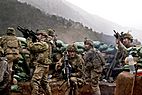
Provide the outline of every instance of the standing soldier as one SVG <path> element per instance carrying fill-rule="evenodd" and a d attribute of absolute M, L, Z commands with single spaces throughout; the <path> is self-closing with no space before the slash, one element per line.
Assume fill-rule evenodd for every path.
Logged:
<path fill-rule="evenodd" d="M 55 30 L 51 29 L 47 29 L 48 37 L 48 42 L 50 45 L 50 50 L 51 48 L 50 53 L 51 55 L 49 56 L 53 57 L 54 53 L 58 53 L 56 52 L 57 50 L 57 41 L 56 43 L 57 39 L 57 35 L 55 34 Z M 53 59 L 53 61 L 54 61 L 54 60 Z"/>
<path fill-rule="evenodd" d="M 124 62 L 126 57 L 128 56 L 128 52 L 127 49 L 131 47 L 132 47 L 133 38 L 131 34 L 129 32 L 127 33 L 120 32 L 122 33 L 120 34 L 114 30 L 115 34 L 114 35 L 116 39 L 116 46 L 117 50 L 114 56 L 114 60 L 113 58 L 111 65 L 110 63 L 110 68 L 108 70 L 106 75 L 106 79 L 111 82 L 113 82 L 116 78 L 119 73 L 122 72 L 122 69 L 125 64 L 125 62 Z"/>
<path fill-rule="evenodd" d="M 116 37 L 117 51 L 115 57 L 116 55 L 115 59 L 116 57 L 115 61 L 116 60 L 115 66 L 114 67 L 116 68 L 123 68 L 124 64 L 125 66 L 125 62 L 124 62 L 126 57 L 127 57 L 129 53 L 128 54 L 128 50 L 131 46 L 132 47 L 134 46 L 132 45 L 133 39 L 132 35 L 128 32 L 126 33 L 121 33 L 120 37 L 121 35 L 121 40 L 118 36 L 118 38 Z M 112 77 L 114 77 L 114 78 L 123 70 L 120 69 L 120 72 L 119 69 L 117 70 L 119 71 L 113 71 L 116 73 L 112 73 Z"/>
<path fill-rule="evenodd" d="M 52 95 L 50 85 L 49 87 L 48 79 L 49 65 L 51 64 L 51 60 L 49 58 L 49 46 L 45 41 L 47 36 L 46 32 L 44 32 L 38 31 L 37 33 L 38 41 L 34 43 L 33 43 L 31 39 L 27 39 L 27 44 L 29 49 L 31 53 L 33 53 L 36 58 L 34 59 L 36 59 L 34 63 L 35 63 L 35 70 L 31 81 L 32 91 L 32 95 L 40 95 L 39 89 L 42 88 L 43 88 L 43 89 L 45 93 L 45 94 L 50 95 Z"/>
<path fill-rule="evenodd" d="M 92 41 L 88 39 L 84 41 L 85 49 L 84 57 L 85 63 L 84 67 L 85 69 L 86 79 L 85 77 L 86 82 L 88 82 L 90 84 L 93 91 L 93 95 L 101 95 L 99 85 L 99 78 L 101 77 L 102 69 L 103 71 L 103 66 L 105 63 L 105 61 L 101 54 L 96 50 L 94 49 L 93 45 L 93 41 Z"/>
<path fill-rule="evenodd" d="M 117 56 L 116 59 L 117 57 L 116 61 L 117 59 L 119 63 L 116 65 L 124 66 L 124 60 L 128 55 L 127 49 L 131 47 L 132 47 L 133 38 L 131 34 L 128 32 L 129 33 L 124 33 L 122 34 L 121 32 L 121 36 L 120 34 L 121 38 L 120 40 L 120 37 L 117 37 L 116 38 L 116 42 L 118 50 Z"/>
<path fill-rule="evenodd" d="M 0 46 L 0 93 L 2 93 L 4 95 L 10 95 L 10 92 L 9 89 L 10 91 L 9 78 L 8 66 L 7 59 L 3 56 L 4 54 L 4 52 L 2 48 Z"/>
<path fill-rule="evenodd" d="M 78 82 L 82 76 L 82 71 L 83 71 L 82 69 L 84 62 L 83 58 L 81 57 L 82 56 L 77 54 L 77 49 L 75 45 L 68 45 L 67 49 L 67 53 L 65 54 L 64 55 L 59 61 L 57 65 L 65 67 L 63 69 L 63 70 L 68 70 L 65 68 L 68 68 L 69 72 L 69 73 L 68 75 L 68 71 L 65 73 L 65 75 L 68 79 L 69 77 L 70 84 L 70 88 L 69 95 L 77 95 L 78 87 Z M 66 62 L 68 63 L 63 63 Z"/>
<path fill-rule="evenodd" d="M 50 48 L 50 51 L 49 49 L 50 53 L 50 58 L 52 58 L 54 50 L 55 47 L 56 49 L 56 39 L 57 41 L 55 34 L 55 30 L 51 29 L 47 29 L 48 37 L 49 38 L 45 41 L 49 44 Z M 53 59 L 52 60 L 53 62 Z"/>
<path fill-rule="evenodd" d="M 47 29 L 48 36 L 48 40 L 46 41 L 49 45 L 50 49 L 49 48 L 50 53 L 50 57 L 52 61 L 52 64 L 50 66 L 50 75 L 53 75 L 51 76 L 56 77 L 56 73 L 55 68 L 56 62 L 58 62 L 62 56 L 62 54 L 59 50 L 58 46 L 57 45 L 57 35 L 55 34 L 55 30 L 51 29 Z"/>
<path fill-rule="evenodd" d="M 9 27 L 7 30 L 7 34 L 6 32 L 7 35 L 1 37 L 0 42 L 0 46 L 3 48 L 4 52 L 5 57 L 6 56 L 8 63 L 8 69 L 10 74 L 9 77 L 9 81 L 12 81 L 13 76 L 12 71 L 13 73 L 13 63 L 18 61 L 19 57 L 20 42 L 16 37 L 15 30 L 13 27 Z"/>

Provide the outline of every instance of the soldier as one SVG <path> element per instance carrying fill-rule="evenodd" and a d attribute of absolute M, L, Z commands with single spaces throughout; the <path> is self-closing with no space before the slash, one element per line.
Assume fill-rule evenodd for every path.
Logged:
<path fill-rule="evenodd" d="M 8 66 L 7 59 L 3 56 L 4 54 L 4 52 L 2 48 L 0 46 L 0 93 L 2 93 L 4 95 L 10 95 L 10 90 L 9 79 L 9 75 Z"/>
<path fill-rule="evenodd" d="M 116 55 L 117 57 L 116 58 L 117 62 L 115 67 L 122 67 L 126 64 L 124 64 L 125 62 L 124 61 L 127 56 L 128 56 L 128 51 L 126 50 L 134 45 L 132 45 L 133 39 L 132 35 L 128 32 L 128 33 L 121 34 L 121 38 L 122 37 L 120 41 L 120 39 L 116 39 L 117 49 L 118 47 Z"/>
<path fill-rule="evenodd" d="M 56 47 L 57 35 L 55 35 L 55 30 L 51 29 L 48 29 L 47 31 L 49 40 L 52 45 L 52 48 L 55 48 Z"/>
<path fill-rule="evenodd" d="M 84 65 L 86 77 L 85 78 L 86 82 L 88 82 L 90 84 L 93 91 L 93 95 L 101 95 L 99 85 L 99 79 L 101 76 L 101 75 L 103 68 L 104 63 L 105 65 L 105 60 L 102 56 L 99 51 L 95 50 L 93 46 L 93 41 L 92 41 L 88 39 L 84 41 L 85 49 L 84 57 L 85 63 Z"/>
<path fill-rule="evenodd" d="M 81 56 L 77 54 L 77 49 L 75 45 L 68 45 L 67 50 L 67 55 L 65 53 L 64 55 L 59 61 L 57 65 L 62 66 L 64 65 L 63 71 L 66 70 L 65 65 L 67 65 L 67 67 L 70 71 L 68 72 L 70 73 L 69 76 L 70 84 L 70 88 L 69 95 L 77 95 L 78 85 L 78 81 L 81 80 L 83 68 L 84 61 Z M 69 63 L 68 64 L 64 63 L 65 61 Z M 66 58 L 67 57 L 67 60 Z"/>
<path fill-rule="evenodd" d="M 13 63 L 18 61 L 19 57 L 20 43 L 20 41 L 16 38 L 15 29 L 12 27 L 8 27 L 6 34 L 6 35 L 1 37 L 0 42 L 0 46 L 3 48 L 4 52 L 5 57 L 6 56 L 8 63 L 8 69 L 10 73 L 9 77 L 9 81 L 12 81 L 13 75 L 12 77 L 13 67 Z"/>
<path fill-rule="evenodd" d="M 132 35 L 128 32 L 129 33 L 125 33 L 121 32 L 121 34 L 115 32 L 114 36 L 116 37 L 116 52 L 114 56 L 114 58 L 111 63 L 109 69 L 107 70 L 106 79 L 111 82 L 113 82 L 119 73 L 122 72 L 123 69 L 122 69 L 125 64 L 125 62 L 124 62 L 126 57 L 128 56 L 128 51 L 126 50 L 134 45 L 132 45 L 133 39 Z"/>
<path fill-rule="evenodd" d="M 31 80 L 32 91 L 32 95 L 40 95 L 40 91 L 39 93 L 40 88 L 42 88 L 45 94 L 50 95 L 52 95 L 50 85 L 49 87 L 48 78 L 49 66 L 51 63 L 51 61 L 49 57 L 49 45 L 45 42 L 47 34 L 45 33 L 47 32 L 43 32 L 39 31 L 37 33 L 38 41 L 34 43 L 33 43 L 31 39 L 27 39 L 27 44 L 29 49 L 32 54 L 34 54 L 34 56 L 36 60 L 34 60 L 35 68 L 35 70 L 33 76 Z"/>

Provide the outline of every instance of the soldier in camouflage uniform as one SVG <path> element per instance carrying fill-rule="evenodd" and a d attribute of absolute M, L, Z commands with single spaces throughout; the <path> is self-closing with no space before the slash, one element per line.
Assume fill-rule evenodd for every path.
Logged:
<path fill-rule="evenodd" d="M 48 42 L 51 46 L 51 52 L 50 50 L 51 54 L 51 58 L 55 52 L 57 48 L 56 46 L 57 44 L 56 43 L 57 39 L 57 35 L 55 34 L 55 30 L 51 29 L 49 29 L 47 30 L 48 36 Z"/>
<path fill-rule="evenodd" d="M 4 52 L 2 48 L 0 46 L 0 93 L 4 95 L 10 95 L 10 89 L 9 80 L 9 76 L 8 65 L 6 57 L 2 56 L 4 55 Z"/>
<path fill-rule="evenodd" d="M 12 81 L 11 77 L 12 79 L 13 64 L 13 62 L 17 62 L 19 58 L 20 43 L 20 41 L 16 38 L 15 29 L 13 27 L 9 27 L 7 30 L 7 34 L 6 32 L 7 35 L 2 36 L 0 39 L 0 46 L 3 48 L 4 52 L 5 57 L 6 56 L 8 63 L 8 69 L 10 73 L 9 80 L 10 81 Z"/>
<path fill-rule="evenodd" d="M 93 46 L 93 41 L 92 41 L 88 39 L 84 41 L 85 49 L 84 57 L 85 63 L 84 67 L 85 69 L 86 79 L 85 77 L 86 82 L 88 82 L 91 86 L 93 91 L 93 95 L 101 95 L 99 85 L 99 79 L 101 76 L 101 75 L 103 68 L 104 63 L 105 65 L 105 61 L 104 59 L 100 53 L 100 52 L 94 49 Z"/>
<path fill-rule="evenodd" d="M 125 64 L 124 59 L 125 61 L 125 59 L 128 55 L 128 51 L 126 50 L 134 45 L 132 45 L 133 39 L 133 38 L 131 34 L 129 33 L 125 33 L 122 35 L 122 39 L 120 40 L 121 39 L 116 39 L 117 51 L 116 56 L 115 54 L 116 58 L 116 62 L 117 62 L 115 67 L 120 68 L 118 67 L 123 67 Z M 117 75 L 116 73 L 115 75 Z"/>
<path fill-rule="evenodd" d="M 40 95 L 40 91 L 39 93 L 40 88 L 43 88 L 45 94 L 50 95 L 52 95 L 50 85 L 49 87 L 48 78 L 49 66 L 51 63 L 51 61 L 49 57 L 50 53 L 49 55 L 49 46 L 45 41 L 47 36 L 46 32 L 42 32 L 40 30 L 37 34 L 37 36 L 39 40 L 37 42 L 33 43 L 31 39 L 28 39 L 27 42 L 28 47 L 31 53 L 33 53 L 36 58 L 35 58 L 36 60 L 34 62 L 35 66 L 35 70 L 31 81 L 32 91 L 32 95 Z"/>
<path fill-rule="evenodd" d="M 78 85 L 79 80 L 81 80 L 83 68 L 84 61 L 82 57 L 82 56 L 77 54 L 77 49 L 75 45 L 68 45 L 67 50 L 67 55 L 68 63 L 70 67 L 70 75 L 69 73 L 70 77 L 69 75 L 70 83 L 70 88 L 69 95 L 77 95 Z M 64 57 L 65 59 L 65 54 L 59 61 L 57 65 L 63 66 L 65 63 L 63 65 L 64 60 L 65 61 Z M 74 91 L 73 89 L 74 87 Z M 63 69 L 64 71 L 64 68 Z"/>

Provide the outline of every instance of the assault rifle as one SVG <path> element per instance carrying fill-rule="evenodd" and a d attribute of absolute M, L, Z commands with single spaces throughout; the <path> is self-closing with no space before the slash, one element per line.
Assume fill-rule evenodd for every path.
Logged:
<path fill-rule="evenodd" d="M 124 34 L 123 33 L 122 31 L 121 34 L 117 32 L 114 30 L 113 30 L 115 34 L 114 33 L 115 38 L 120 40 L 122 42 Z"/>
<path fill-rule="evenodd" d="M 36 33 L 31 30 L 23 28 L 20 26 L 18 26 L 17 28 L 21 33 L 22 31 L 22 33 L 25 39 L 26 37 L 26 40 L 29 36 L 31 38 L 33 42 L 36 42 L 38 39 L 36 35 Z"/>

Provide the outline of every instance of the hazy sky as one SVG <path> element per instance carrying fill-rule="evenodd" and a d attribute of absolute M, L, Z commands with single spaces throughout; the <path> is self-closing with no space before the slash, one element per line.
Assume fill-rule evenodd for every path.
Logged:
<path fill-rule="evenodd" d="M 73 4 L 78 6 L 88 12 L 102 17 L 114 22 L 115 22 L 123 26 L 134 27 L 134 28 L 142 30 L 142 0 L 65 0 L 68 1 Z"/>

